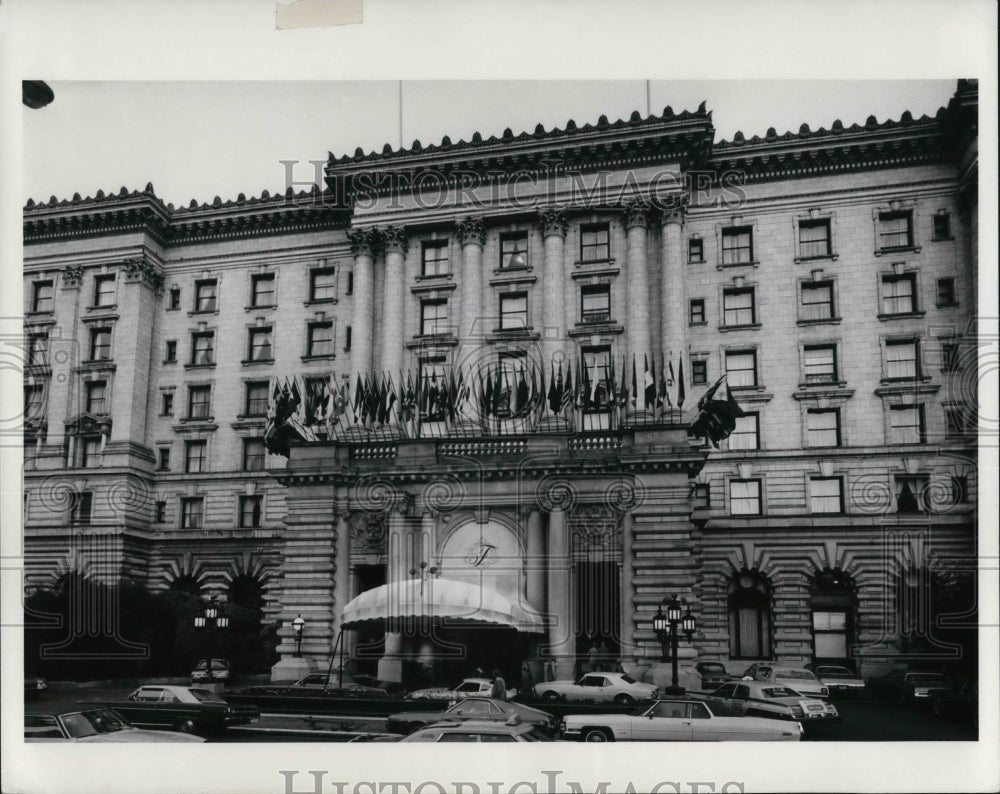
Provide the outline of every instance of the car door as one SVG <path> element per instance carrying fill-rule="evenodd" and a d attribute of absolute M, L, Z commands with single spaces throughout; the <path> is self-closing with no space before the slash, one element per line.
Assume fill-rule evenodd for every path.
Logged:
<path fill-rule="evenodd" d="M 740 738 L 734 735 L 731 726 L 727 731 L 728 720 L 715 717 L 704 703 L 688 703 L 687 707 L 693 741 L 723 741 L 734 738 Z"/>
<path fill-rule="evenodd" d="M 749 687 L 745 684 L 737 684 L 732 687 L 731 694 L 724 702 L 728 706 L 739 714 L 745 715 L 749 705 L 749 701 L 751 696 Z"/>
<path fill-rule="evenodd" d="M 110 704 L 117 710 L 131 723 L 142 726 L 158 725 L 158 711 L 157 707 L 164 691 L 162 687 L 144 686 L 136 690 L 123 702 Z"/>
<path fill-rule="evenodd" d="M 692 741 L 692 726 L 688 708 L 689 704 L 669 701 L 660 701 L 655 703 L 643 714 L 631 720 L 633 741 Z"/>
<path fill-rule="evenodd" d="M 574 689 L 578 697 L 598 701 L 606 699 L 601 690 L 605 687 L 606 681 L 605 676 L 594 674 L 588 674 L 582 677 Z"/>

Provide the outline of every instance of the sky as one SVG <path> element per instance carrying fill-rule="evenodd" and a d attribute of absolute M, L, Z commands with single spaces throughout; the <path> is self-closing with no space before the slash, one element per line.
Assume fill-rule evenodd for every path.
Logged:
<path fill-rule="evenodd" d="M 596 122 L 602 113 L 612 121 L 647 109 L 647 81 L 521 81 L 357 81 L 49 82 L 55 93 L 55 102 L 40 110 L 24 109 L 24 201 L 92 195 L 98 190 L 141 189 L 150 181 L 162 200 L 184 206 L 195 198 L 199 203 L 285 189 L 287 168 L 281 161 L 300 161 L 291 172 L 294 182 L 314 181 L 316 168 L 307 161 L 353 152 L 360 146 L 366 151 L 400 143 L 400 84 L 402 89 L 402 143 L 408 148 L 416 138 L 426 145 L 447 135 L 455 142 L 478 131 L 484 136 L 533 130 L 536 124 L 564 127 L 570 117 L 579 125 Z M 807 123 L 814 129 L 839 119 L 846 125 L 865 122 L 868 116 L 897 119 L 906 110 L 932 116 L 955 92 L 956 80 L 705 81 L 659 80 L 649 82 L 650 109 L 659 115 L 668 104 L 676 111 L 695 110 L 703 100 L 712 113 L 717 139 L 730 139 L 738 129 L 748 137 L 774 127 L 779 134 Z"/>

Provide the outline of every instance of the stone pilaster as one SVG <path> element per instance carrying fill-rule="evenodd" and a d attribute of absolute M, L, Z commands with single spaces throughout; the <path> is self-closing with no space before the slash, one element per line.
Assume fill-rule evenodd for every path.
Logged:
<path fill-rule="evenodd" d="M 566 351 L 567 339 L 565 320 L 565 281 L 564 248 L 567 225 L 565 212 L 558 208 L 549 208 L 540 211 L 539 224 L 543 238 L 544 252 L 542 285 L 546 303 L 546 310 L 541 321 L 542 349 L 544 365 L 547 371 L 550 364 L 555 359 L 556 367 Z"/>
<path fill-rule="evenodd" d="M 537 509 L 533 509 L 527 514 L 526 523 L 526 546 L 527 556 L 526 597 L 530 606 L 538 612 L 542 612 L 546 606 L 545 575 L 545 557 L 543 531 L 541 512 Z"/>
<path fill-rule="evenodd" d="M 459 336 L 464 350 L 468 351 L 464 358 L 471 361 L 476 360 L 475 351 L 481 347 L 486 331 L 483 321 L 482 276 L 482 268 L 483 250 L 486 238 L 485 226 L 481 218 L 467 217 L 457 221 L 456 229 L 462 252 L 462 291 Z"/>
<path fill-rule="evenodd" d="M 408 519 L 398 507 L 390 512 L 388 534 L 388 557 L 387 570 L 388 604 L 391 612 L 399 603 L 399 589 L 392 586 L 410 578 L 409 571 L 413 564 L 412 534 Z M 401 681 L 403 676 L 404 640 L 402 633 L 387 631 L 385 635 L 385 648 L 383 657 L 378 661 L 378 677 L 383 680 Z"/>
<path fill-rule="evenodd" d="M 348 235 L 354 260 L 354 285 L 352 327 L 351 373 L 350 386 L 353 391 L 359 374 L 370 372 L 373 368 L 374 306 L 374 256 L 378 241 L 378 233 L 373 229 L 350 229 Z"/>
<path fill-rule="evenodd" d="M 570 541 L 569 529 L 565 511 L 556 508 L 548 513 L 548 578 L 547 589 L 548 599 L 547 608 L 549 624 L 548 631 L 548 647 L 546 654 L 556 660 L 557 679 L 573 678 L 575 663 L 575 639 L 572 621 Z"/>
<path fill-rule="evenodd" d="M 676 205 L 663 213 L 661 217 L 661 252 L 662 270 L 661 313 L 661 348 L 667 361 L 672 361 L 676 370 L 678 357 L 685 354 L 687 349 L 687 316 L 684 286 L 684 273 L 685 261 L 682 243 L 682 231 L 684 206 L 679 200 Z"/>
<path fill-rule="evenodd" d="M 400 227 L 388 226 L 381 232 L 385 250 L 385 274 L 383 294 L 381 323 L 382 337 L 381 354 L 378 370 L 392 374 L 394 381 L 403 368 L 404 330 L 405 315 L 404 308 L 404 261 L 408 244 L 406 230 Z"/>
<path fill-rule="evenodd" d="M 647 250 L 648 207 L 639 203 L 626 205 L 625 220 L 627 238 L 626 261 L 626 274 L 629 314 L 626 323 L 627 352 L 629 368 L 634 356 L 638 388 L 635 397 L 637 411 L 646 410 L 643 382 L 644 357 L 652 354 L 650 326 L 650 305 Z"/>

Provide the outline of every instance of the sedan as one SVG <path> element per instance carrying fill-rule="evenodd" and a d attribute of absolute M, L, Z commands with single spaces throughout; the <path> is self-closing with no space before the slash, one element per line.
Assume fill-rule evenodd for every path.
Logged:
<path fill-rule="evenodd" d="M 396 733 L 408 734 L 429 724 L 442 721 L 464 721 L 473 720 L 497 722 L 506 722 L 512 717 L 516 715 L 522 723 L 530 724 L 554 732 L 557 722 L 554 717 L 546 712 L 521 704 L 489 698 L 471 697 L 462 700 L 444 711 L 406 712 L 390 715 L 387 719 L 387 730 Z"/>
<path fill-rule="evenodd" d="M 404 742 L 472 742 L 476 743 L 513 742 L 544 742 L 553 741 L 550 736 L 533 725 L 512 721 L 505 723 L 485 721 L 438 722 L 418 730 L 400 740 Z"/>
<path fill-rule="evenodd" d="M 865 681 L 850 669 L 844 666 L 809 663 L 804 667 L 816 675 L 824 686 L 828 688 L 831 694 L 861 694 L 866 686 Z"/>
<path fill-rule="evenodd" d="M 435 687 L 417 690 L 406 695 L 406 699 L 419 700 L 437 700 L 454 701 L 473 696 L 489 697 L 492 692 L 493 680 L 485 678 L 464 678 L 461 683 L 452 688 Z M 507 699 L 513 698 L 517 694 L 517 690 L 507 690 Z"/>
<path fill-rule="evenodd" d="M 699 701 L 661 700 L 625 715 L 609 714 L 590 715 L 584 714 L 567 715 L 563 718 L 561 734 L 564 738 L 590 742 L 623 741 L 800 741 L 803 732 L 801 724 L 772 718 L 731 716 L 724 707 Z"/>
<path fill-rule="evenodd" d="M 790 688 L 759 681 L 741 681 L 726 683 L 704 698 L 710 705 L 719 703 L 742 715 L 811 722 L 827 722 L 839 720 L 839 714 L 835 706 L 818 699 L 808 697 Z"/>
<path fill-rule="evenodd" d="M 787 687 L 801 694 L 812 697 L 825 698 L 829 696 L 829 688 L 824 685 L 816 675 L 808 669 L 796 667 L 769 665 L 761 665 L 756 668 L 754 680 Z"/>
<path fill-rule="evenodd" d="M 240 691 L 240 694 L 255 694 L 295 696 L 369 697 L 380 698 L 401 697 L 406 693 L 403 685 L 397 682 L 382 681 L 366 676 L 352 676 L 346 673 L 342 676 L 336 672 L 331 674 L 319 673 L 310 674 L 292 683 L 277 682 L 269 684 L 248 687 Z"/>
<path fill-rule="evenodd" d="M 205 688 L 170 685 L 145 685 L 135 690 L 123 701 L 101 702 L 96 705 L 112 708 L 121 713 L 130 722 L 143 727 L 159 728 L 164 727 L 187 733 L 207 734 L 219 732 L 230 726 L 252 723 L 260 718 L 260 709 L 255 706 L 230 704 L 218 695 Z"/>
<path fill-rule="evenodd" d="M 723 664 L 719 662 L 698 662 L 695 666 L 695 668 L 701 678 L 702 689 L 706 691 L 712 691 L 722 684 L 736 679 L 736 676 L 728 672 Z"/>
<path fill-rule="evenodd" d="M 200 683 L 225 683 L 229 681 L 230 675 L 230 668 L 228 660 L 219 658 L 201 659 L 196 665 L 192 671 L 190 676 L 192 685 Z"/>
<path fill-rule="evenodd" d="M 114 711 L 109 709 L 89 709 L 80 711 L 61 714 L 29 714 L 24 717 L 24 742 L 58 742 L 117 743 L 140 742 L 205 742 L 203 738 L 179 732 L 140 729 L 133 726 Z"/>
<path fill-rule="evenodd" d="M 900 704 L 913 703 L 929 703 L 935 694 L 935 690 L 947 689 L 951 687 L 949 679 L 943 674 L 923 672 L 912 672 L 901 669 L 896 669 L 891 671 L 884 676 L 870 679 L 869 684 L 873 692 L 877 695 Z"/>
<path fill-rule="evenodd" d="M 535 694 L 545 700 L 555 701 L 564 700 L 610 702 L 620 705 L 629 705 L 640 701 L 655 698 L 660 692 L 655 685 L 639 682 L 626 673 L 610 672 L 596 672 L 583 675 L 577 680 L 558 680 L 536 685 Z"/>

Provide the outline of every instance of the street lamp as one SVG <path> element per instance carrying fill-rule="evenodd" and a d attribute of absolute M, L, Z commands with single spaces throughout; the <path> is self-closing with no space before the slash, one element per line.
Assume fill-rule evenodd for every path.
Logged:
<path fill-rule="evenodd" d="M 216 605 L 216 597 L 213 596 L 211 603 L 205 607 L 202 615 L 195 616 L 194 621 L 194 625 L 196 629 L 223 629 L 228 628 L 229 618 L 223 615 Z M 212 656 L 215 652 L 215 643 L 213 642 L 207 661 L 208 665 L 207 670 L 208 682 L 211 683 L 213 679 L 212 672 L 212 666 L 213 660 Z M 212 638 L 214 639 L 214 630 Z"/>
<path fill-rule="evenodd" d="M 653 621 L 653 628 L 661 644 L 662 655 L 661 661 L 666 662 L 669 654 L 672 665 L 671 687 L 666 690 L 667 694 L 676 695 L 683 694 L 685 690 L 678 685 L 678 626 L 690 642 L 695 631 L 695 620 L 688 607 L 685 599 L 678 600 L 675 595 L 669 595 L 662 600 Z M 666 605 L 666 613 L 662 610 Z"/>
<path fill-rule="evenodd" d="M 301 657 L 301 651 L 302 635 L 306 622 L 300 614 L 292 621 L 292 626 L 296 642 L 296 646 L 295 657 Z"/>

